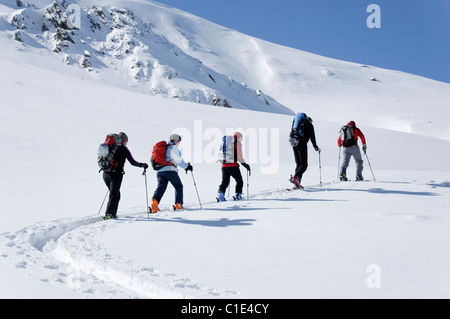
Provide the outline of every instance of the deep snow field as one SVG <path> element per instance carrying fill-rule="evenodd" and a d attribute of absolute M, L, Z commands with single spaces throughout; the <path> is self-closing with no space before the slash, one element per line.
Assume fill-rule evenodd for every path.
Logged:
<path fill-rule="evenodd" d="M 365 165 L 364 182 L 336 182 L 338 153 L 335 143 L 339 123 L 314 121 L 318 143 L 321 148 L 322 182 L 321 188 L 318 154 L 310 149 L 310 167 L 304 178 L 305 191 L 287 192 L 287 179 L 295 167 L 287 139 L 291 117 L 258 112 L 233 110 L 161 99 L 115 89 L 26 65 L 10 63 L 0 60 L 1 67 L 10 76 L 2 76 L 0 86 L 6 98 L 1 133 L 5 137 L 1 189 L 2 197 L 1 249 L 2 297 L 49 298 L 61 297 L 92 298 L 336 298 L 448 298 L 450 282 L 448 274 L 450 259 L 447 247 L 449 239 L 449 141 L 361 126 L 368 140 L 368 154 L 377 181 L 373 182 L 369 166 Z M 269 156 L 271 147 L 280 148 L 275 172 L 261 174 L 272 165 L 251 162 L 253 173 L 249 180 L 250 200 L 217 204 L 214 199 L 220 180 L 220 165 L 208 162 L 207 154 L 194 161 L 194 155 L 190 158 L 203 207 L 200 211 L 191 175 L 180 172 L 185 188 L 185 212 L 171 213 L 173 190 L 169 188 L 161 204 L 164 209 L 159 215 L 147 216 L 143 170 L 127 165 L 118 220 L 105 222 L 97 217 L 106 189 L 97 168 L 95 150 L 107 132 L 126 131 L 130 138 L 129 147 L 137 161 L 148 161 L 152 145 L 178 128 L 190 133 L 192 140 L 200 138 L 206 151 L 214 140 L 204 132 L 240 128 L 267 129 Z M 381 288 L 368 288 L 366 281 L 370 274 L 367 270 L 370 265 L 379 265 Z M 148 171 L 149 197 L 156 187 L 155 173 Z M 278 137 L 274 145 L 270 143 L 271 132 Z M 264 158 L 257 150 L 257 159 Z M 182 151 L 188 154 L 189 145 Z"/>
<path fill-rule="evenodd" d="M 0 215 L 0 298 L 374 298 L 450 298 L 450 220 L 448 209 L 450 202 L 450 136 L 441 129 L 449 114 L 441 102 L 450 95 L 449 85 L 393 71 L 379 70 L 383 74 L 395 74 L 396 84 L 378 83 L 377 94 L 389 96 L 398 82 L 426 84 L 422 92 L 435 92 L 434 105 L 422 106 L 424 95 L 413 88 L 408 96 L 411 115 L 400 119 L 406 128 L 386 129 L 398 121 L 397 111 L 381 105 L 383 113 L 357 93 L 352 103 L 360 105 L 360 113 L 343 115 L 332 105 L 319 100 L 306 111 L 314 122 L 320 155 L 309 147 L 309 168 L 303 179 L 304 191 L 287 191 L 289 175 L 294 171 L 294 159 L 287 137 L 294 116 L 217 107 L 150 96 L 128 89 L 102 84 L 85 71 L 62 64 L 44 51 L 18 49 L 2 34 L 0 56 L 0 74 L 2 157 Z M 99 212 L 106 190 L 96 162 L 96 149 L 108 133 L 123 131 L 129 136 L 128 146 L 137 161 L 148 163 L 153 144 L 177 132 L 184 138 L 181 144 L 184 156 L 194 167 L 193 175 L 180 171 L 185 193 L 185 211 L 172 213 L 173 188 L 169 187 L 161 202 L 162 212 L 147 216 L 145 180 L 142 169 L 126 164 L 118 220 L 103 221 Z M 244 156 L 253 168 L 248 180 L 243 167 L 245 201 L 216 203 L 215 198 L 221 177 L 220 164 L 215 163 L 216 141 L 238 129 L 244 133 Z M 336 142 L 339 127 L 354 119 L 366 136 L 371 170 L 365 157 L 364 182 L 336 182 L 339 152 Z M 283 98 L 270 94 L 296 112 L 304 111 L 293 90 L 285 83 Z M 156 187 L 156 174 L 150 168 L 147 172 L 149 199 Z M 426 130 L 419 126 L 421 112 L 434 120 L 423 119 Z M 319 88 L 304 96 L 311 104 Z M 199 205 L 192 177 L 196 182 L 203 210 Z M 348 169 L 349 178 L 354 179 L 354 161 Z M 283 62 L 283 53 L 279 51 L 278 59 Z M 237 74 L 238 68 L 229 71 Z"/>

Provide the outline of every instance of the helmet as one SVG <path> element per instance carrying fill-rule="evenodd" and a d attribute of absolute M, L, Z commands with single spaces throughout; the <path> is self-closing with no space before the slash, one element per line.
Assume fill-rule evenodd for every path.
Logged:
<path fill-rule="evenodd" d="M 181 139 L 182 140 L 180 135 L 176 134 L 171 134 L 170 137 L 170 141 L 174 141 L 179 140 L 181 143 Z"/>

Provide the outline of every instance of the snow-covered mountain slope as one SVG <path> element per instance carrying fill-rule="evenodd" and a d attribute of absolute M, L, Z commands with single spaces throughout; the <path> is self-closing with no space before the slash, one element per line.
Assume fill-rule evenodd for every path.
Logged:
<path fill-rule="evenodd" d="M 3 31 L 16 43 L 10 44 L 21 50 L 33 51 L 37 54 L 49 54 L 41 51 L 49 51 L 57 59 L 63 63 L 82 68 L 91 73 L 93 78 L 116 85 L 133 88 L 141 92 L 154 95 L 161 95 L 168 98 L 226 107 L 257 110 L 277 113 L 292 114 L 291 110 L 281 105 L 269 96 L 231 78 L 225 73 L 219 73 L 203 64 L 202 61 L 187 54 L 179 47 L 167 40 L 164 34 L 159 34 L 154 31 L 159 28 L 151 19 L 147 22 L 140 18 L 146 16 L 146 12 L 154 10 L 157 5 L 149 2 L 144 12 L 133 11 L 125 7 L 116 7 L 110 4 L 100 7 L 91 3 L 85 6 L 74 1 L 51 1 L 21 1 L 9 4 L 0 18 Z"/>
<path fill-rule="evenodd" d="M 438 138 L 450 139 L 450 129 L 446 122 L 450 115 L 450 111 L 447 106 L 450 99 L 450 84 L 440 82 L 394 70 L 388 70 L 368 65 L 341 61 L 281 46 L 212 24 L 205 25 L 194 16 L 181 12 L 161 10 L 151 18 L 163 25 L 164 34 L 171 42 L 184 49 L 186 53 L 202 60 L 205 64 L 219 72 L 227 72 L 231 77 L 248 84 L 251 87 L 257 87 L 296 112 L 305 112 L 317 119 L 346 122 L 353 118 L 357 122 L 362 120 L 368 125 L 394 130 L 431 136 L 430 131 L 438 127 Z M 427 61 L 417 61 L 417 63 L 427 63 Z M 178 32 L 181 28 L 183 35 Z M 293 30 L 292 37 L 296 36 Z"/>
<path fill-rule="evenodd" d="M 175 35 L 172 28 L 176 25 L 192 41 L 186 54 L 200 60 L 212 71 L 223 68 L 221 74 L 246 75 L 251 81 L 262 81 L 265 71 L 256 72 L 254 78 L 245 72 L 246 62 L 226 53 L 224 41 L 239 47 L 255 40 L 261 50 L 247 49 L 248 57 L 267 56 L 278 47 L 276 68 L 270 63 L 274 75 L 266 86 L 281 89 L 286 100 L 314 99 L 314 107 L 307 110 L 314 120 L 320 155 L 309 148 L 309 167 L 303 179 L 305 192 L 287 192 L 288 178 L 295 166 L 291 147 L 287 141 L 292 115 L 219 107 L 164 98 L 135 90 L 122 83 L 124 78 L 109 71 L 109 66 L 90 73 L 78 65 L 67 65 L 42 42 L 40 48 L 20 30 L 27 45 L 12 39 L 17 29 L 11 26 L 9 18 L 17 14 L 16 1 L 6 0 L 1 4 L 0 35 L 0 77 L 2 155 L 0 177 L 0 215 L 0 298 L 392 298 L 448 298 L 450 294 L 450 256 L 448 249 L 450 220 L 447 211 L 450 195 L 450 143 L 441 124 L 449 117 L 441 105 L 448 93 L 448 85 L 400 73 L 331 60 L 267 43 L 218 26 L 177 10 L 148 1 L 98 1 L 96 6 L 126 8 L 145 23 L 154 23 L 153 32 L 178 48 L 180 43 L 168 38 Z M 153 144 L 177 132 L 183 136 L 182 151 L 185 159 L 191 161 L 203 210 L 200 210 L 192 176 L 180 170 L 187 211 L 172 213 L 173 189 L 169 187 L 161 203 L 162 212 L 149 218 L 146 213 L 146 191 L 151 199 L 156 186 L 155 172 L 147 171 L 148 190 L 141 170 L 126 164 L 118 220 L 103 222 L 98 213 L 106 190 L 96 162 L 96 149 L 108 133 L 125 131 L 130 138 L 128 146 L 137 161 L 148 162 Z M 244 156 L 253 168 L 249 180 L 244 173 L 246 201 L 217 204 L 214 198 L 222 175 L 214 155 L 221 137 L 238 129 L 244 132 Z M 368 147 L 363 182 L 336 183 L 339 154 L 336 142 L 338 128 L 350 119 L 355 120 L 366 136 Z M 381 105 L 387 116 L 379 120 L 380 108 L 363 108 L 357 117 L 335 107 L 354 98 L 354 105 L 389 101 L 396 90 L 402 88 L 404 95 L 412 84 L 409 114 L 397 119 L 416 134 L 384 128 L 387 123 L 396 121 L 400 110 Z M 292 57 L 304 57 L 302 74 L 308 78 L 310 90 L 298 92 L 291 77 L 295 69 Z M 432 120 L 423 134 L 417 124 L 423 109 L 418 103 L 434 90 L 434 96 L 426 110 Z M 321 73 L 321 63 L 338 68 L 329 70 L 336 75 L 345 74 L 345 82 L 338 84 L 333 74 Z M 366 80 L 369 72 L 391 77 L 389 83 Z M 207 53 L 207 42 L 219 38 L 218 50 Z M 52 3 L 42 0 L 35 0 L 36 8 L 43 8 Z M 80 6 L 91 10 L 91 1 L 79 1 Z M 334 95 L 336 100 L 331 104 L 323 96 Z M 354 165 L 352 161 L 348 173 L 353 180 Z M 34 13 L 39 16 L 44 12 L 35 8 Z M 236 50 L 242 58 L 245 50 Z M 204 55 L 200 59 L 189 52 Z"/>
<path fill-rule="evenodd" d="M 0 173 L 1 212 L 0 237 L 0 297 L 5 298 L 234 298 L 448 298 L 450 256 L 447 248 L 450 223 L 447 212 L 449 196 L 449 141 L 359 125 L 368 139 L 368 153 L 377 181 L 373 183 L 370 168 L 365 157 L 365 182 L 335 183 L 338 154 L 335 137 L 339 122 L 314 121 L 319 145 L 322 149 L 320 171 L 317 153 L 310 149 L 310 166 L 304 177 L 305 192 L 286 192 L 287 179 L 294 169 L 294 159 L 287 138 L 292 116 L 214 107 L 160 98 L 105 85 L 56 70 L 0 59 L 0 93 L 2 97 L 2 169 Z M 108 132 L 126 131 L 130 139 L 128 146 L 136 160 L 148 162 L 153 144 L 167 138 L 173 130 L 183 135 L 183 155 L 192 162 L 203 210 L 198 210 L 199 205 L 191 176 L 180 172 L 184 187 L 186 212 L 172 213 L 173 191 L 170 186 L 161 203 L 162 213 L 148 218 L 146 211 L 146 190 L 142 170 L 127 165 L 119 211 L 120 221 L 102 222 L 98 212 L 106 190 L 96 164 L 96 149 Z M 220 166 L 211 159 L 221 135 L 240 127 L 245 134 L 245 156 L 252 167 L 252 175 L 249 179 L 249 201 L 216 204 L 214 200 L 221 176 Z M 382 287 L 372 289 L 367 282 L 378 268 Z M 156 185 L 155 173 L 148 171 L 148 193 L 151 198 Z"/>
<path fill-rule="evenodd" d="M 277 45 L 220 26 L 182 11 L 148 0 L 115 0 L 111 1 L 65 0 L 14 1 L 9 0 L 1 7 L 0 24 L 10 42 L 2 44 L 7 47 L 12 46 L 13 56 L 16 50 L 32 51 L 40 55 L 51 55 L 60 62 L 87 70 L 85 76 L 113 85 L 143 92 L 186 101 L 287 114 L 291 114 L 290 110 L 307 112 L 315 119 L 345 122 L 352 120 L 372 126 L 410 133 L 430 135 L 431 127 L 439 128 L 437 138 L 450 139 L 450 130 L 447 124 L 450 110 L 446 107 L 450 98 L 450 90 L 448 84 L 396 71 L 382 69 L 372 66 L 340 61 Z M 74 29 L 70 24 L 75 14 L 71 6 L 80 7 L 80 27 Z"/>

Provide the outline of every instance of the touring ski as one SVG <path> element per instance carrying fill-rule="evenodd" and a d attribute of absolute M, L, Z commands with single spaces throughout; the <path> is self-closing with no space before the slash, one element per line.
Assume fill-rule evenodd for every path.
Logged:
<path fill-rule="evenodd" d="M 293 187 L 285 189 L 288 191 L 303 190 L 304 190 L 304 187 L 303 186 L 297 187 L 299 186 L 295 186 Z"/>

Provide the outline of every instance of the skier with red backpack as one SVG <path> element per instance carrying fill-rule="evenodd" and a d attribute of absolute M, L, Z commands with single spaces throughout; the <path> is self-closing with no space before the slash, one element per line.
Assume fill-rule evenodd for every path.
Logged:
<path fill-rule="evenodd" d="M 172 134 L 168 143 L 164 141 L 157 143 L 154 147 L 152 153 L 152 160 L 151 160 L 153 168 L 157 171 L 157 178 L 158 184 L 152 199 L 152 205 L 150 208 L 150 213 L 155 213 L 159 212 L 159 204 L 167 188 L 169 181 L 175 189 L 175 201 L 174 210 L 183 210 L 183 185 L 178 174 L 178 170 L 177 167 L 183 168 L 186 172 L 194 170 L 191 164 L 184 161 L 178 146 L 181 141 L 181 136 L 177 134 Z"/>
<path fill-rule="evenodd" d="M 366 153 L 367 148 L 365 136 L 360 129 L 356 127 L 355 121 L 351 121 L 341 128 L 338 140 L 337 142 L 339 147 L 343 147 L 343 161 L 340 167 L 340 177 L 339 175 L 341 181 L 348 181 L 346 173 L 351 157 L 354 158 L 357 166 L 356 169 L 356 180 L 359 181 L 363 180 L 362 172 L 363 170 L 363 162 L 360 150 L 358 146 L 358 138 L 360 138 L 363 145 L 362 150 Z"/>
<path fill-rule="evenodd" d="M 127 147 L 128 137 L 125 133 L 121 132 L 118 134 L 109 134 L 106 138 L 105 143 L 100 145 L 98 152 L 98 163 L 101 171 L 103 171 L 103 179 L 109 190 L 109 199 L 106 210 L 104 219 L 106 220 L 114 218 L 117 218 L 117 213 L 119 202 L 121 197 L 120 190 L 123 178 L 125 161 L 127 160 L 132 166 L 139 167 L 146 169 L 148 168 L 148 164 L 135 161 Z"/>

